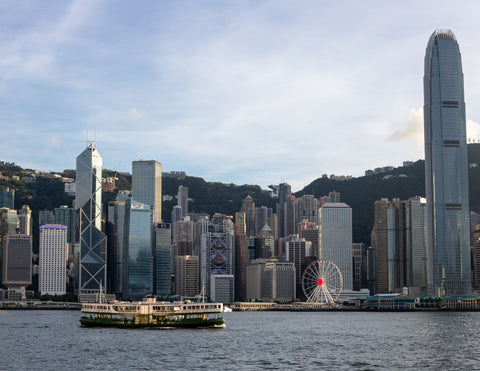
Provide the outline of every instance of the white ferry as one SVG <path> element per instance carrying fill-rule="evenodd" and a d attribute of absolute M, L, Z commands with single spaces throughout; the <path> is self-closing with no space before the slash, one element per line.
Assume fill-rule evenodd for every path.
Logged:
<path fill-rule="evenodd" d="M 155 297 L 149 297 L 140 302 L 130 302 L 114 301 L 110 303 L 86 303 L 82 304 L 80 322 L 82 326 L 95 327 L 145 328 L 148 327 L 182 327 L 187 328 L 224 327 L 225 323 L 223 316 L 224 307 L 222 303 L 193 303 L 189 301 L 179 302 L 157 302 Z"/>

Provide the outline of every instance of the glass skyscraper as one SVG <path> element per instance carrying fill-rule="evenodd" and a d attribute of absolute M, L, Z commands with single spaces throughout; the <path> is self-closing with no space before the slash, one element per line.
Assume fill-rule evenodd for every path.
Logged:
<path fill-rule="evenodd" d="M 469 232 L 468 165 L 467 159 L 466 126 L 463 76 L 460 51 L 455 35 L 449 30 L 436 30 L 430 37 L 426 50 L 425 60 L 424 93 L 425 170 L 427 209 L 427 284 L 430 295 L 462 294 L 471 292 Z"/>
<path fill-rule="evenodd" d="M 148 161 L 132 161 L 132 198 L 142 203 L 149 205 L 152 210 L 152 216 L 153 222 L 161 222 L 162 218 L 161 208 L 162 200 L 162 175 L 161 164 L 153 160 Z"/>
<path fill-rule="evenodd" d="M 126 239 L 128 246 L 128 283 L 123 292 L 124 296 L 134 300 L 142 300 L 145 296 L 153 294 L 153 267 L 152 244 L 152 230 L 150 205 L 129 199 L 125 203 L 126 220 L 124 226 L 128 228 Z"/>
<path fill-rule="evenodd" d="M 107 275 L 106 264 L 106 237 L 101 228 L 102 204 L 102 191 L 101 187 L 102 173 L 102 159 L 95 147 L 95 142 L 88 142 L 87 147 L 76 159 L 76 196 L 75 200 L 76 222 L 77 231 L 76 234 L 76 240 L 80 243 L 79 282 L 79 294 L 99 292 L 100 281 L 105 288 Z"/>

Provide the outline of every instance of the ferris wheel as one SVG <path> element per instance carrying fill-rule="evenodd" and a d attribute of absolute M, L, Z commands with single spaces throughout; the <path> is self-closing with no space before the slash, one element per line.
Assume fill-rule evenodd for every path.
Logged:
<path fill-rule="evenodd" d="M 307 298 L 307 302 L 314 303 L 333 303 L 338 299 L 343 287 L 343 280 L 342 275 L 338 267 L 332 262 L 325 260 L 318 260 L 308 265 L 303 274 L 302 281 L 302 285 L 303 291 Z"/>

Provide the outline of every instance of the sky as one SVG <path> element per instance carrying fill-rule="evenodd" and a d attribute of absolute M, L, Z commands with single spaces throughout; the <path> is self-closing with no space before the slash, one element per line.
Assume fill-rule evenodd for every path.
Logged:
<path fill-rule="evenodd" d="M 271 0 L 113 1 L 109 0 L 49 1 L 0 1 L 0 123 L 4 133 L 0 146 L 0 160 L 16 163 L 25 168 L 52 171 L 75 168 L 75 157 L 84 150 L 87 140 L 95 140 L 105 169 L 131 172 L 131 161 L 153 159 L 160 162 L 164 171 L 180 171 L 215 182 L 267 185 L 288 182 L 296 192 L 323 174 L 362 176 L 366 170 L 424 158 L 423 137 L 423 83 L 425 47 L 434 29 L 451 29 L 456 35 L 462 55 L 468 140 L 480 141 L 480 50 L 478 46 L 480 1 L 369 1 Z"/>

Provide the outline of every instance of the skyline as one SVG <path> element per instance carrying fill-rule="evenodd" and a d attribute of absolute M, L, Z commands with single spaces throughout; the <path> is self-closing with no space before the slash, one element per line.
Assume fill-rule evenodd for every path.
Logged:
<path fill-rule="evenodd" d="M 267 186 L 285 181 L 296 191 L 324 174 L 362 176 L 365 170 L 424 158 L 423 137 L 423 68 L 426 42 L 435 29 L 450 28 L 457 36 L 462 57 L 465 86 L 467 138 L 480 139 L 480 109 L 473 104 L 480 100 L 480 52 L 476 46 L 475 18 L 480 6 L 473 2 L 463 2 L 461 8 L 450 2 L 432 2 L 391 4 L 375 1 L 367 8 L 355 1 L 324 2 L 304 1 L 299 5 L 286 1 L 202 2 L 118 3 L 85 1 L 41 3 L 0 3 L 2 42 L 0 61 L 4 73 L 0 81 L 0 118 L 9 135 L 1 147 L 0 159 L 17 163 L 23 167 L 54 171 L 75 167 L 75 158 L 85 147 L 88 127 L 96 127 L 97 147 L 107 169 L 131 172 L 132 160 L 157 160 L 165 171 L 181 170 L 209 181 Z"/>

